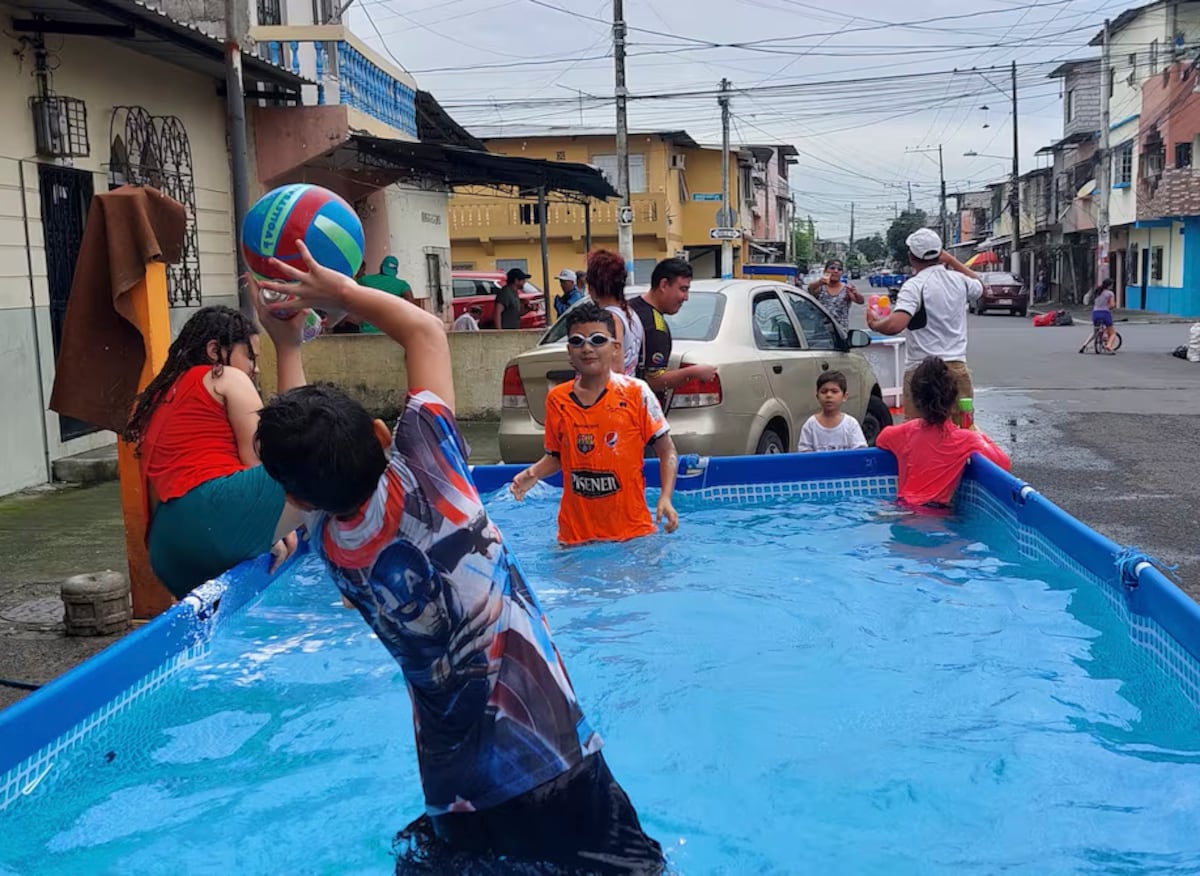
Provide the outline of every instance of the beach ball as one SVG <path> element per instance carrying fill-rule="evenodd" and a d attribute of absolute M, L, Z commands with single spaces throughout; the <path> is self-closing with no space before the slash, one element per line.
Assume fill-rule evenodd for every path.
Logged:
<path fill-rule="evenodd" d="M 364 261 L 364 230 L 361 222 L 351 205 L 333 191 L 311 184 L 290 184 L 275 189 L 262 196 L 249 210 L 242 229 L 242 244 L 248 268 L 258 279 L 286 279 L 274 276 L 270 263 L 271 257 L 304 270 L 304 262 L 295 242 L 302 239 L 318 264 L 353 278 Z"/>

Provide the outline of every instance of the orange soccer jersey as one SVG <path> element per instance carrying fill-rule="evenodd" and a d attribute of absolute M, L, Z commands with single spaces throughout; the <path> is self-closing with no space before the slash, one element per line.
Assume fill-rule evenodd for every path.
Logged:
<path fill-rule="evenodd" d="M 546 396 L 545 445 L 547 452 L 561 459 L 564 486 L 559 515 L 559 541 L 568 545 L 598 540 L 620 541 L 654 533 L 655 526 L 646 503 L 643 462 L 645 446 L 666 434 L 669 428 L 657 398 L 643 381 L 613 373 L 605 390 L 594 404 L 586 408 L 575 396 L 573 382 L 557 386 Z"/>

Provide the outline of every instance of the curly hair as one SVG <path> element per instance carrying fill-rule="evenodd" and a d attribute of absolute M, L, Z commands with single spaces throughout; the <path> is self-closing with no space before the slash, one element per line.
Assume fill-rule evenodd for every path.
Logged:
<path fill-rule="evenodd" d="M 233 347 L 239 343 L 246 343 L 253 361 L 254 354 L 251 338 L 259 332 L 254 322 L 239 311 L 223 306 L 209 306 L 198 311 L 187 321 L 168 351 L 166 364 L 138 397 L 123 436 L 130 443 L 139 445 L 155 411 L 175 382 L 191 368 L 200 365 L 211 365 L 216 376 L 229 362 Z M 208 347 L 210 341 L 216 341 L 220 351 L 218 360 L 214 362 L 209 358 Z"/>
<path fill-rule="evenodd" d="M 625 296 L 625 288 L 628 276 L 624 260 L 621 255 L 608 250 L 600 249 L 589 254 L 587 262 L 587 280 L 588 288 L 594 300 L 602 306 L 613 304 L 619 304 L 628 317 L 629 309 Z"/>
<path fill-rule="evenodd" d="M 928 357 L 916 368 L 911 381 L 911 392 L 913 400 L 924 421 L 931 425 L 940 425 L 949 420 L 957 403 L 959 394 L 957 380 L 940 357 Z"/>

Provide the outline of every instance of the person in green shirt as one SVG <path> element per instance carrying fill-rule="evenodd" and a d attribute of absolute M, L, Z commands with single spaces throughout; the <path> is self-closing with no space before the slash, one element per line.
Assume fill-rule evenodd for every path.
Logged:
<path fill-rule="evenodd" d="M 397 276 L 399 264 L 396 256 L 388 255 L 382 259 L 380 266 L 379 273 L 362 276 L 358 281 L 360 285 L 371 288 L 381 290 L 397 297 L 413 302 L 413 294 L 410 284 Z M 380 333 L 379 329 L 366 322 L 361 322 L 361 329 L 362 333 Z"/>

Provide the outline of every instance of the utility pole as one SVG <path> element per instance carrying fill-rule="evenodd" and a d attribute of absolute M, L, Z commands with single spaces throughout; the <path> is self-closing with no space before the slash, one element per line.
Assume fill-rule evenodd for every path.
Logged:
<path fill-rule="evenodd" d="M 939 143 L 938 150 L 939 173 L 940 187 L 940 225 L 943 247 L 947 246 L 950 242 L 948 238 L 948 220 L 946 199 L 947 197 L 943 158 L 943 146 Z"/>
<path fill-rule="evenodd" d="M 550 287 L 548 256 L 547 227 L 547 187 L 543 184 L 537 189 L 540 248 L 541 253 L 543 291 L 545 312 L 548 316 L 553 313 L 552 306 L 552 295 Z"/>
<path fill-rule="evenodd" d="M 248 6 L 235 0 L 225 0 L 226 39 L 224 48 L 226 80 L 226 119 L 230 150 L 234 223 L 234 241 L 240 241 L 249 201 L 249 176 L 246 157 L 248 152 L 241 50 L 241 41 L 248 30 Z M 239 305 L 243 313 L 254 320 L 256 310 L 246 282 L 247 268 L 241 246 L 234 245 L 237 276 Z"/>
<path fill-rule="evenodd" d="M 629 284 L 634 284 L 634 244 L 632 208 L 630 198 L 627 115 L 627 96 L 625 66 L 626 26 L 623 15 L 623 0 L 613 0 L 613 33 L 615 72 L 616 140 L 619 203 L 618 236 L 620 254 L 625 261 Z"/>
<path fill-rule="evenodd" d="M 847 261 L 853 252 L 855 236 L 855 203 L 851 201 L 850 210 L 850 229 L 847 256 Z"/>
<path fill-rule="evenodd" d="M 1100 131 L 1098 187 L 1099 191 L 1099 212 L 1097 225 L 1098 241 L 1095 270 L 1096 286 L 1109 276 L 1110 218 L 1110 198 L 1112 182 L 1110 143 L 1110 95 L 1109 91 L 1110 47 L 1110 23 L 1107 18 L 1104 24 L 1100 75 L 1102 110 Z M 1121 301 L 1122 306 L 1128 302 Z"/>
<path fill-rule="evenodd" d="M 1017 69 L 1015 59 L 1011 66 L 1012 114 L 1012 128 L 1013 142 L 1011 195 L 1010 202 L 1012 232 L 1011 265 L 1012 272 L 1019 275 L 1021 271 L 1019 248 L 1020 242 L 1020 203 L 1019 180 L 1019 146 L 1018 123 Z"/>
<path fill-rule="evenodd" d="M 907 186 L 908 198 L 906 207 L 906 211 L 910 213 L 914 212 L 915 207 L 912 195 L 912 183 L 908 181 Z"/>
<path fill-rule="evenodd" d="M 939 228 L 941 237 L 944 245 L 948 244 L 948 217 L 946 205 L 946 186 L 944 172 L 943 145 L 939 144 L 937 148 L 938 158 L 940 190 L 940 205 Z M 929 153 L 933 151 L 932 147 L 928 148 L 916 148 L 905 150 L 914 153 Z M 909 188 L 910 211 L 912 210 L 911 187 L 911 182 Z"/>
<path fill-rule="evenodd" d="M 730 84 L 729 80 L 722 78 L 720 85 L 719 103 L 721 108 L 722 128 L 722 172 L 721 176 L 722 192 L 722 222 L 717 224 L 723 227 L 734 227 L 734 217 L 730 207 L 730 182 L 729 173 L 730 151 L 730 116 L 728 92 Z M 723 279 L 731 279 L 733 275 L 733 242 L 724 238 L 721 243 L 721 275 Z"/>

